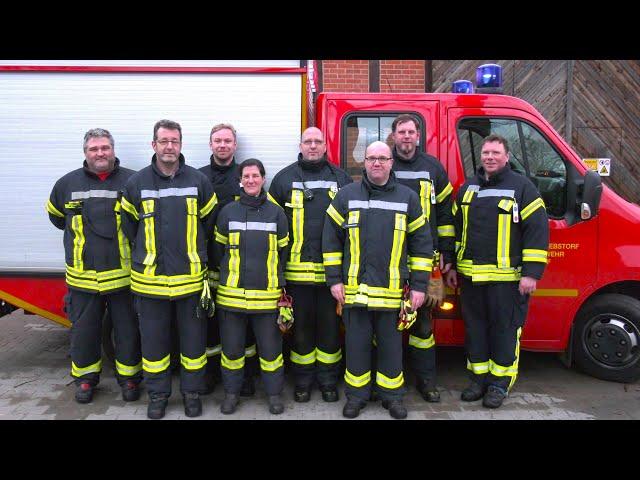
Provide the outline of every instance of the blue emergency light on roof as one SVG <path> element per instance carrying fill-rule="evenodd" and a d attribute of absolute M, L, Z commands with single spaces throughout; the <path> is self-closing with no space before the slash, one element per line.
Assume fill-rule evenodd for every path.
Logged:
<path fill-rule="evenodd" d="M 503 93 L 502 76 L 502 66 L 495 64 L 485 64 L 478 67 L 476 71 L 476 89 L 478 93 Z"/>
<path fill-rule="evenodd" d="M 474 87 L 472 82 L 467 80 L 457 80 L 452 83 L 452 93 L 474 93 Z"/>

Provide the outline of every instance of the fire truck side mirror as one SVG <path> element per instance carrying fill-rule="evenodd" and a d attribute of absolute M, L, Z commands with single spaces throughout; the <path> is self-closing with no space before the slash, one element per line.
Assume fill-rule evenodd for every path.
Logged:
<path fill-rule="evenodd" d="M 587 220 L 597 215 L 602 191 L 602 184 L 600 176 L 597 172 L 589 170 L 585 174 L 583 186 L 580 214 L 582 220 Z"/>

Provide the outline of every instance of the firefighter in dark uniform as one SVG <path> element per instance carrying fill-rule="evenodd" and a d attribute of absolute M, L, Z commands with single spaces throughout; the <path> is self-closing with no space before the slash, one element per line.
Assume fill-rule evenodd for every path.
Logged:
<path fill-rule="evenodd" d="M 526 317 L 529 298 L 543 274 L 547 261 L 549 234 L 548 220 L 544 203 L 532 182 L 524 176 L 513 171 L 509 165 L 509 150 L 507 140 L 497 135 L 490 135 L 484 139 L 481 149 L 482 166 L 475 177 L 468 180 L 459 190 L 453 207 L 456 228 L 457 270 L 461 277 L 461 302 L 466 334 L 467 364 L 471 380 L 470 385 L 461 394 L 462 401 L 476 401 L 483 397 L 483 407 L 499 408 L 517 378 L 521 333 Z M 454 289 L 458 285 L 456 271 L 452 269 L 446 276 L 447 284 Z"/>
<path fill-rule="evenodd" d="M 186 415 L 193 418 L 202 414 L 202 405 L 198 394 L 205 390 L 206 340 L 206 308 L 208 300 L 206 241 L 213 233 L 217 199 L 210 182 L 204 174 L 186 164 L 181 152 L 182 132 L 179 124 L 169 120 L 161 120 L 155 124 L 152 145 L 155 152 L 150 165 L 136 173 L 126 184 L 122 199 L 123 226 L 133 245 L 131 285 L 139 318 L 142 344 L 143 370 L 150 401 L 147 412 L 149 418 L 158 419 L 164 416 L 171 390 L 170 354 L 171 350 L 171 320 L 175 316 L 180 342 L 181 382 L 180 386 Z"/>
<path fill-rule="evenodd" d="M 222 343 L 221 366 L 225 397 L 221 406 L 221 412 L 228 415 L 234 413 L 239 403 L 239 395 L 244 375 L 246 326 L 251 323 L 257 341 L 262 380 L 272 415 L 284 412 L 284 406 L 281 396 L 284 379 L 282 347 L 282 336 L 277 324 L 279 303 L 284 285 L 283 267 L 289 238 L 286 216 L 281 208 L 267 200 L 267 194 L 263 188 L 265 181 L 265 168 L 258 159 L 248 159 L 240 164 L 239 169 L 243 190 L 239 201 L 227 204 L 220 212 L 215 229 L 215 262 L 220 265 L 220 280 L 216 296 L 216 307 L 219 313 L 221 339 Z"/>
<path fill-rule="evenodd" d="M 52 191 L 46 208 L 52 223 L 64 232 L 67 294 L 67 314 L 72 324 L 71 337 L 72 374 L 76 385 L 75 400 L 80 403 L 88 403 L 92 401 L 94 388 L 98 384 L 102 367 L 101 350 L 102 319 L 107 308 L 112 320 L 115 336 L 116 375 L 124 401 L 136 401 L 140 395 L 138 385 L 142 378 L 142 369 L 138 325 L 129 288 L 130 283 L 131 255 L 130 245 L 121 228 L 119 195 L 126 182 L 135 172 L 119 166 L 120 161 L 115 155 L 113 138 L 109 131 L 96 127 L 85 134 L 83 147 L 85 155 L 83 168 L 72 171 L 57 181 Z"/>
<path fill-rule="evenodd" d="M 241 192 L 239 176 L 234 154 L 237 148 L 237 134 L 235 128 L 229 123 L 220 123 L 212 127 L 209 145 L 212 152 L 210 159 L 210 164 L 198 169 L 205 174 L 211 181 L 218 200 L 218 210 L 234 200 L 239 200 Z M 206 387 L 205 394 L 212 393 L 216 385 L 220 380 L 220 358 L 221 350 L 218 315 L 208 316 L 207 333 L 207 346 Z M 257 354 L 254 335 L 250 326 L 247 330 L 247 338 L 245 350 L 246 363 L 245 368 L 245 377 L 241 391 L 241 396 L 251 396 L 255 394 L 255 386 L 252 378 L 257 374 Z M 217 288 L 219 277 L 219 266 L 213 264 L 213 247 L 214 243 L 211 239 L 208 243 L 209 275 L 209 283 L 212 293 Z"/>
<path fill-rule="evenodd" d="M 436 158 L 418 150 L 417 145 L 420 138 L 419 124 L 413 116 L 405 114 L 397 117 L 392 124 L 392 137 L 395 145 L 393 149 L 393 168 L 396 178 L 400 183 L 413 189 L 419 196 L 426 219 L 429 223 L 435 251 L 433 264 L 444 274 L 451 268 L 455 249 L 455 235 L 451 210 L 452 204 L 451 194 L 453 190 L 445 170 Z M 408 351 L 410 364 L 416 376 L 416 387 L 426 402 L 440 402 L 440 394 L 436 387 L 436 372 L 435 341 L 433 333 L 432 308 L 440 305 L 443 300 L 444 290 L 441 276 L 436 276 L 434 271 L 428 291 L 425 304 L 418 312 L 417 320 L 409 332 Z"/>
<path fill-rule="evenodd" d="M 309 402 L 312 385 L 317 379 L 324 401 L 333 402 L 338 400 L 337 383 L 342 352 L 340 346 L 339 323 L 335 302 L 327 285 L 322 260 L 322 233 L 326 210 L 340 188 L 353 181 L 344 170 L 329 164 L 326 155 L 326 146 L 323 134 L 318 128 L 310 127 L 302 133 L 298 161 L 283 169 L 274 177 L 268 194 L 284 209 L 287 216 L 291 238 L 285 269 L 285 278 L 287 282 L 287 292 L 292 296 L 296 321 L 293 327 L 293 342 L 290 358 L 295 381 L 294 398 L 295 402 Z"/>
<path fill-rule="evenodd" d="M 373 334 L 377 342 L 377 369 L 375 381 L 383 405 L 393 418 L 406 418 L 407 411 L 402 402 L 404 391 L 404 380 L 402 362 L 402 335 L 399 329 L 398 318 L 403 300 L 403 286 L 409 281 L 411 309 L 416 310 L 424 303 L 427 285 L 432 266 L 433 249 L 428 226 L 417 194 L 397 181 L 392 171 L 393 158 L 389 147 L 381 142 L 374 142 L 366 149 L 365 166 L 362 181 L 347 186 L 341 190 L 328 208 L 323 231 L 323 258 L 328 284 L 335 299 L 344 305 L 343 316 L 346 332 L 345 342 L 346 358 L 345 380 L 347 401 L 342 414 L 348 418 L 356 418 L 371 394 L 371 354 Z"/>

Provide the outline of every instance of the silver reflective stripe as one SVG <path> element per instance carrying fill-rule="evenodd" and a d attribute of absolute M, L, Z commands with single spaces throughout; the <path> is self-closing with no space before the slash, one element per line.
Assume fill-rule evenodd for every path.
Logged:
<path fill-rule="evenodd" d="M 238 230 L 247 231 L 258 231 L 277 232 L 277 223 L 273 222 L 268 223 L 262 222 L 246 222 L 229 221 L 229 231 Z"/>
<path fill-rule="evenodd" d="M 507 197 L 514 198 L 515 190 L 499 189 L 485 189 L 487 190 L 482 190 L 477 193 L 478 198 L 487 197 Z"/>
<path fill-rule="evenodd" d="M 197 187 L 188 187 L 184 188 L 172 188 L 156 190 L 141 190 L 141 198 L 157 198 L 179 196 L 198 196 L 198 191 Z"/>
<path fill-rule="evenodd" d="M 478 186 L 480 185 L 469 185 L 467 189 L 469 191 L 478 192 L 480 187 Z"/>
<path fill-rule="evenodd" d="M 100 190 L 88 190 L 90 191 L 78 192 L 71 192 L 71 200 L 94 198 L 117 198 L 118 194 L 118 191 Z"/>
<path fill-rule="evenodd" d="M 419 171 L 415 172 L 411 171 L 394 171 L 396 178 L 401 179 L 425 179 L 430 180 L 430 173 L 427 171 Z"/>
<path fill-rule="evenodd" d="M 308 189 L 326 189 L 337 188 L 338 186 L 337 182 L 333 181 L 326 181 L 320 180 L 318 181 L 294 182 L 292 184 L 292 188 L 302 190 L 306 187 Z"/>
<path fill-rule="evenodd" d="M 395 211 L 406 212 L 408 211 L 408 203 L 392 202 L 388 202 L 376 200 L 364 201 L 350 200 L 348 206 L 349 210 L 357 208 L 366 209 L 372 208 L 373 209 L 378 209 Z"/>

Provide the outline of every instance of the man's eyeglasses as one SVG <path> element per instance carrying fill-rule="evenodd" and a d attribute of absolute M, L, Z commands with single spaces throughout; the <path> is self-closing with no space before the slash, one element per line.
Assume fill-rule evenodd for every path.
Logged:
<path fill-rule="evenodd" d="M 377 161 L 382 164 L 386 163 L 387 162 L 392 159 L 389 157 L 365 157 L 365 160 L 369 163 L 373 163 Z"/>
<path fill-rule="evenodd" d="M 158 140 L 160 141 L 156 141 L 156 143 L 163 147 L 167 146 L 168 144 L 172 144 L 178 146 L 181 144 L 181 141 L 175 140 Z"/>

